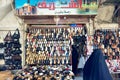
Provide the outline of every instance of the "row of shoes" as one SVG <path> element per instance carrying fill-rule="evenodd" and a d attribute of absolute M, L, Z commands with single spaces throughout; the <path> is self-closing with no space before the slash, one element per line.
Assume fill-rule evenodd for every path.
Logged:
<path fill-rule="evenodd" d="M 40 54 L 42 55 L 33 54 L 35 53 L 27 55 L 26 62 L 28 64 L 33 64 L 46 65 L 65 65 L 63 64 L 67 65 L 65 64 L 70 64 L 70 60 L 68 55 L 67 57 L 65 56 L 53 56 L 51 57 L 47 55 L 48 56 L 44 55 Z"/>
<path fill-rule="evenodd" d="M 34 66 L 30 66 L 25 68 L 21 71 L 19 71 L 16 75 L 13 80 L 29 80 L 27 79 L 34 80 L 75 80 L 74 74 L 73 73 L 70 68 L 70 66 L 66 65 L 67 66 L 63 65 L 65 66 L 60 65 L 62 66 L 36 66 L 38 67 Z"/>
<path fill-rule="evenodd" d="M 59 40 L 62 39 L 60 40 L 69 39 L 69 36 L 73 35 L 73 36 L 82 34 L 83 36 L 84 35 L 86 34 L 83 34 L 82 33 L 83 29 L 82 27 L 76 27 L 72 28 L 34 28 L 30 29 L 27 35 L 28 40 L 29 38 L 38 39 L 46 39 L 48 41 L 52 40 L 51 39 L 55 40 Z"/>
<path fill-rule="evenodd" d="M 63 44 L 65 43 L 59 44 L 54 43 L 56 44 L 53 43 L 51 44 L 48 43 L 48 44 L 43 43 L 45 44 L 36 44 L 33 46 L 29 46 L 27 49 L 27 50 L 26 54 L 30 54 L 30 52 L 36 52 L 36 54 L 43 54 L 41 53 L 45 54 L 49 54 L 51 56 L 55 56 L 53 55 L 57 56 L 55 55 L 59 56 L 61 55 L 68 56 L 69 56 L 71 52 L 71 49 L 69 44 Z"/>

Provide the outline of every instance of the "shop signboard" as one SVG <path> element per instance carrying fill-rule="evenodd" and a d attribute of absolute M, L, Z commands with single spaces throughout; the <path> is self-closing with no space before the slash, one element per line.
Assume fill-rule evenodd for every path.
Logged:
<path fill-rule="evenodd" d="M 18 10 L 22 8 L 26 8 L 24 7 L 29 6 L 31 7 L 33 6 L 36 8 L 33 10 L 31 9 L 31 12 L 34 12 L 34 14 L 39 15 L 95 15 L 97 14 L 98 4 L 98 0 L 30 0 L 30 3 L 26 3 L 29 1 L 27 0 L 15 0 L 15 7 L 17 11 L 18 14 L 19 11 Z M 27 14 L 25 10 L 25 13 L 24 10 L 22 15 L 29 15 L 30 13 L 28 10 L 28 13 Z M 30 9 L 28 7 L 27 7 L 28 9 L 29 11 Z"/>

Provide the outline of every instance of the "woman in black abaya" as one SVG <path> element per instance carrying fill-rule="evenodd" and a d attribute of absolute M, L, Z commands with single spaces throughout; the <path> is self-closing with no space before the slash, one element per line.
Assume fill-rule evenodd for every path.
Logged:
<path fill-rule="evenodd" d="M 78 54 L 77 49 L 75 45 L 72 45 L 72 70 L 75 75 L 77 74 L 77 70 L 78 58 Z"/>
<path fill-rule="evenodd" d="M 110 74 L 107 66 L 103 55 L 102 50 L 98 49 L 94 50 L 93 52 L 87 61 L 84 67 L 83 72 L 83 80 L 113 80 Z"/>

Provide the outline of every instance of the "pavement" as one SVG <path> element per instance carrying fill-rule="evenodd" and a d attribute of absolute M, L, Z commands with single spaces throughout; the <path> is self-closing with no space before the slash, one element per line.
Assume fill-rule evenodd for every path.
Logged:
<path fill-rule="evenodd" d="M 13 80 L 13 76 L 10 71 L 0 71 L 0 80 Z"/>
<path fill-rule="evenodd" d="M 78 74 L 75 78 L 75 80 L 83 80 L 83 71 L 80 71 L 79 76 Z"/>

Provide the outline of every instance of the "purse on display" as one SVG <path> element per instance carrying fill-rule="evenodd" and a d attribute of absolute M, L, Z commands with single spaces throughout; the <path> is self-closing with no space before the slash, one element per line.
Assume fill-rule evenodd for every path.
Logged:
<path fill-rule="evenodd" d="M 13 47 L 16 48 L 20 48 L 21 46 L 21 44 L 19 42 L 18 44 L 14 44 Z"/>
<path fill-rule="evenodd" d="M 20 37 L 19 29 L 17 28 L 14 33 L 12 37 L 14 39 L 19 39 Z"/>
<path fill-rule="evenodd" d="M 12 48 L 13 42 L 5 42 L 4 45 L 4 47 L 8 48 Z"/>
<path fill-rule="evenodd" d="M 16 67 L 20 65 L 21 65 L 22 61 L 18 60 L 17 60 L 12 63 L 15 65 L 16 65 Z"/>
<path fill-rule="evenodd" d="M 5 41 L 12 41 L 12 37 L 11 32 L 10 30 L 5 37 L 4 40 Z"/>
<path fill-rule="evenodd" d="M 0 60 L 4 60 L 4 54 L 1 54 L 0 52 Z"/>
<path fill-rule="evenodd" d="M 5 64 L 8 65 L 12 65 L 12 60 L 10 58 L 9 60 L 5 60 Z"/>
<path fill-rule="evenodd" d="M 16 48 L 21 48 L 21 45 L 19 41 L 17 40 L 18 41 L 13 41 L 13 47 Z"/>
<path fill-rule="evenodd" d="M 19 48 L 14 50 L 13 49 L 12 54 L 16 54 L 14 55 L 18 54 L 21 54 L 22 52 Z"/>
<path fill-rule="evenodd" d="M 14 55 L 13 54 L 12 59 L 17 60 L 21 60 L 21 56 L 19 55 Z"/>
<path fill-rule="evenodd" d="M 4 44 L 2 43 L 0 43 L 0 48 L 4 48 Z"/>

